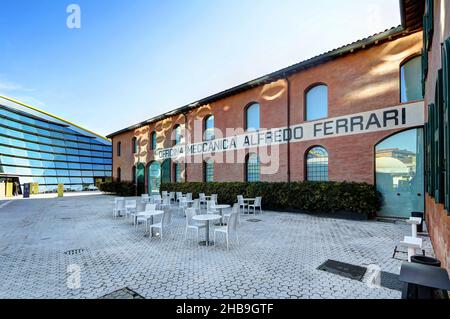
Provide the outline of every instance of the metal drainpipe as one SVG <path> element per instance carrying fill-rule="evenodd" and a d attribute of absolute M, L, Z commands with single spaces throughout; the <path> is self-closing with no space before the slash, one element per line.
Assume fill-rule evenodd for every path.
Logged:
<path fill-rule="evenodd" d="M 290 116 L 290 110 L 291 102 L 290 104 L 291 98 L 291 84 L 288 76 L 286 76 L 287 86 L 287 122 L 288 130 L 291 126 L 290 121 L 291 121 Z M 290 139 L 288 139 L 287 146 L 287 159 L 288 163 L 287 168 L 287 173 L 288 183 L 292 182 L 291 181 L 291 170 L 290 151 Z"/>
<path fill-rule="evenodd" d="M 188 125 L 188 120 L 187 113 L 183 113 L 185 120 L 185 147 L 187 144 L 186 135 L 189 135 L 187 134 L 186 133 Z M 187 171 L 188 173 L 187 166 L 187 160 L 186 162 L 187 156 L 185 151 L 185 160 L 184 164 L 185 176 L 185 182 L 189 181 L 188 180 L 188 176 Z"/>

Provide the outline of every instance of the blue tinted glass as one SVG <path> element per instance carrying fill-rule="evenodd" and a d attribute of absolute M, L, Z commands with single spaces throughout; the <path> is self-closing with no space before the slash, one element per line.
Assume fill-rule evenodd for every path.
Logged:
<path fill-rule="evenodd" d="M 81 184 L 82 182 L 82 178 L 75 178 L 71 177 L 70 180 L 72 184 Z"/>
<path fill-rule="evenodd" d="M 260 104 L 256 103 L 247 108 L 246 113 L 246 128 L 248 131 L 259 130 L 260 128 Z"/>
<path fill-rule="evenodd" d="M 81 169 L 81 165 L 78 163 L 68 163 L 68 167 L 71 169 Z"/>
<path fill-rule="evenodd" d="M 94 182 L 93 178 L 83 178 L 82 181 L 83 179 L 83 183 L 91 184 L 95 183 Z"/>
<path fill-rule="evenodd" d="M 69 178 L 67 177 L 59 177 L 57 180 L 59 184 L 70 184 L 71 182 Z"/>
<path fill-rule="evenodd" d="M 422 82 L 422 74 L 421 57 L 419 56 L 410 60 L 406 63 L 402 65 L 401 70 L 401 102 L 404 103 L 423 99 Z"/>
<path fill-rule="evenodd" d="M 45 180 L 46 184 L 58 184 L 57 178 L 53 177 L 46 177 Z"/>
<path fill-rule="evenodd" d="M 70 177 L 71 176 L 79 177 L 83 175 L 82 174 L 81 171 L 74 170 L 70 170 L 69 173 Z"/>
<path fill-rule="evenodd" d="M 314 87 L 307 92 L 306 99 L 306 120 L 311 121 L 328 117 L 328 87 L 325 85 L 319 85 Z"/>
<path fill-rule="evenodd" d="M 80 162 L 80 158 L 77 156 L 67 156 L 68 160 L 68 161 L 73 162 Z"/>
<path fill-rule="evenodd" d="M 90 164 L 81 164 L 81 169 L 92 170 L 92 165 Z"/>
<path fill-rule="evenodd" d="M 56 176 L 57 174 L 56 175 L 56 170 L 55 170 L 48 169 L 44 170 L 44 175 L 47 176 Z"/>
<path fill-rule="evenodd" d="M 62 169 L 66 169 L 68 168 L 68 164 L 64 162 L 55 162 L 55 167 L 58 168 Z"/>

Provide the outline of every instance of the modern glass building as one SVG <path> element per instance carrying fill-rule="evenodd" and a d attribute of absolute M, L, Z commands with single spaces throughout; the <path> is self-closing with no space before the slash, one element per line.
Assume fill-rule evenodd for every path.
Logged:
<path fill-rule="evenodd" d="M 7 183 L 15 186 L 14 193 L 20 193 L 24 183 L 38 183 L 40 193 L 55 192 L 59 184 L 64 184 L 65 191 L 73 191 L 94 190 L 97 182 L 111 180 L 112 160 L 111 142 L 105 138 L 60 118 L 9 98 L 0 96 L 0 196 L 5 195 Z M 22 187 L 18 187 L 19 183 Z"/>

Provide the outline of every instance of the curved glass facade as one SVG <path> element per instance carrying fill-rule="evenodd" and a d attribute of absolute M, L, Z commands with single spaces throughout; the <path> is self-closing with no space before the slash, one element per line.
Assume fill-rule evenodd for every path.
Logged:
<path fill-rule="evenodd" d="M 39 183 L 39 192 L 56 192 L 58 184 L 64 184 L 65 191 L 78 191 L 94 189 L 96 182 L 107 180 L 111 178 L 112 162 L 112 152 L 111 143 L 91 133 L 64 123 L 56 119 L 52 121 L 50 116 L 33 114 L 38 113 L 32 110 L 28 114 L 22 106 L 15 108 L 12 104 L 3 105 L 3 100 L 0 100 L 0 183 L 13 179 L 21 184 L 28 183 Z"/>

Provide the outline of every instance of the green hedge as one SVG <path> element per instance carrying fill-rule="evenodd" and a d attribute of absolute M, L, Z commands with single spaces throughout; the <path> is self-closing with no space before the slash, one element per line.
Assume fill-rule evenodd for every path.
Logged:
<path fill-rule="evenodd" d="M 115 194 L 119 196 L 136 196 L 136 188 L 134 184 L 129 182 L 112 182 L 108 183 L 102 183 L 98 185 L 99 190 L 100 190 L 104 192 Z"/>
<path fill-rule="evenodd" d="M 199 193 L 212 194 L 218 194 L 219 203 L 232 204 L 237 201 L 237 195 L 244 195 L 244 197 L 253 198 L 259 196 L 263 197 L 263 209 L 286 210 L 294 210 L 331 213 L 332 212 L 354 212 L 373 215 L 380 209 L 380 195 L 376 190 L 375 186 L 364 183 L 338 182 L 303 182 L 281 183 L 253 183 L 231 182 L 229 183 L 166 183 L 161 185 L 161 191 L 168 191 L 188 193 L 193 193 L 194 198 L 197 198 Z"/>

